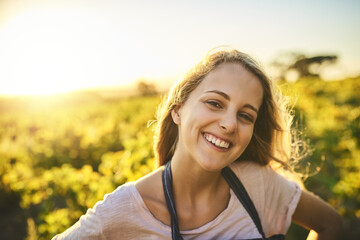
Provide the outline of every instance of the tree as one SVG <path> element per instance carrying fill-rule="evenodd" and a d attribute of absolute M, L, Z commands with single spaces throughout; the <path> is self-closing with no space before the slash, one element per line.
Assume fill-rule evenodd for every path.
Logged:
<path fill-rule="evenodd" d="M 291 65 L 288 67 L 288 71 L 289 70 L 293 69 L 297 71 L 299 75 L 299 78 L 308 77 L 308 76 L 319 77 L 321 71 L 321 67 L 328 64 L 335 63 L 337 59 L 337 55 L 331 55 L 327 56 L 321 56 L 307 57 L 303 56 L 301 57 Z"/>
<path fill-rule="evenodd" d="M 152 96 L 157 94 L 158 93 L 156 87 L 153 83 L 150 83 L 143 80 L 139 80 L 137 84 L 137 88 L 141 96 Z"/>
<path fill-rule="evenodd" d="M 286 52 L 277 56 L 275 60 L 272 61 L 271 66 L 276 73 L 278 79 L 284 80 L 288 78 L 289 73 L 295 72 L 297 76 L 296 75 L 296 80 L 300 78 L 309 77 L 319 77 L 324 68 L 330 64 L 335 64 L 338 58 L 336 55 L 322 55 L 314 56 L 310 57 L 300 53 L 290 52 Z"/>

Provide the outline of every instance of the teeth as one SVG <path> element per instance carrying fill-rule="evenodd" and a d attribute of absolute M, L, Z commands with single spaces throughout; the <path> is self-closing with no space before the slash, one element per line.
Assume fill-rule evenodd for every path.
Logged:
<path fill-rule="evenodd" d="M 216 138 L 216 137 L 213 136 L 208 134 L 205 134 L 205 138 L 210 142 L 219 147 L 225 148 L 229 148 L 230 143 Z"/>

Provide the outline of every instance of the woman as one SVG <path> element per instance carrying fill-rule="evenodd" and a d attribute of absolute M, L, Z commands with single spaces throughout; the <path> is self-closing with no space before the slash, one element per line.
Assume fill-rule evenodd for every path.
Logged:
<path fill-rule="evenodd" d="M 155 151 L 160 167 L 152 173 L 134 182 L 127 183 L 117 189 L 87 212 L 75 225 L 53 239 L 282 239 L 292 221 L 312 230 L 307 239 L 337 239 L 341 228 L 341 219 L 335 210 L 320 199 L 305 191 L 300 189 L 299 185 L 282 177 L 270 167 L 274 162 L 288 170 L 286 141 L 288 137 L 290 118 L 279 97 L 274 94 L 269 80 L 262 70 L 248 55 L 232 49 L 225 49 L 208 54 L 205 59 L 193 68 L 171 91 L 167 98 L 159 109 L 155 145 Z"/>

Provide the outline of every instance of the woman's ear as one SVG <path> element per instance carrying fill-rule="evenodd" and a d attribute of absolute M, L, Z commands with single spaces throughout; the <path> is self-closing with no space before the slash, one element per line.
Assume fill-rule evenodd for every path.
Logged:
<path fill-rule="evenodd" d="M 171 114 L 173 121 L 176 125 L 179 125 L 181 121 L 179 120 L 181 120 L 180 115 L 180 107 L 178 104 L 171 112 Z"/>

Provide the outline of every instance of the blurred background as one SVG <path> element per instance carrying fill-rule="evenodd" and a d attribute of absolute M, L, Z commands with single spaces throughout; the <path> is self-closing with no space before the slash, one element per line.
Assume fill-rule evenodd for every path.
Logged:
<path fill-rule="evenodd" d="M 226 0 L 222 1 L 180 1 L 52 0 L 0 0 L 0 239 L 48 239 L 72 225 L 87 209 L 123 183 L 134 180 L 153 170 L 155 161 L 152 149 L 152 127 L 147 124 L 153 120 L 157 105 L 167 89 L 210 50 L 218 46 L 232 46 L 251 55 L 260 62 L 284 95 L 288 96 L 295 111 L 295 126 L 300 130 L 299 134 L 310 146 L 311 154 L 297 166 L 299 171 L 308 173 L 305 183 L 306 188 L 320 196 L 339 211 L 344 220 L 344 239 L 360 239 L 360 2 L 355 0 L 297 1 L 289 0 L 261 1 Z M 288 239 L 304 239 L 308 231 L 293 224 L 287 235 Z"/>

